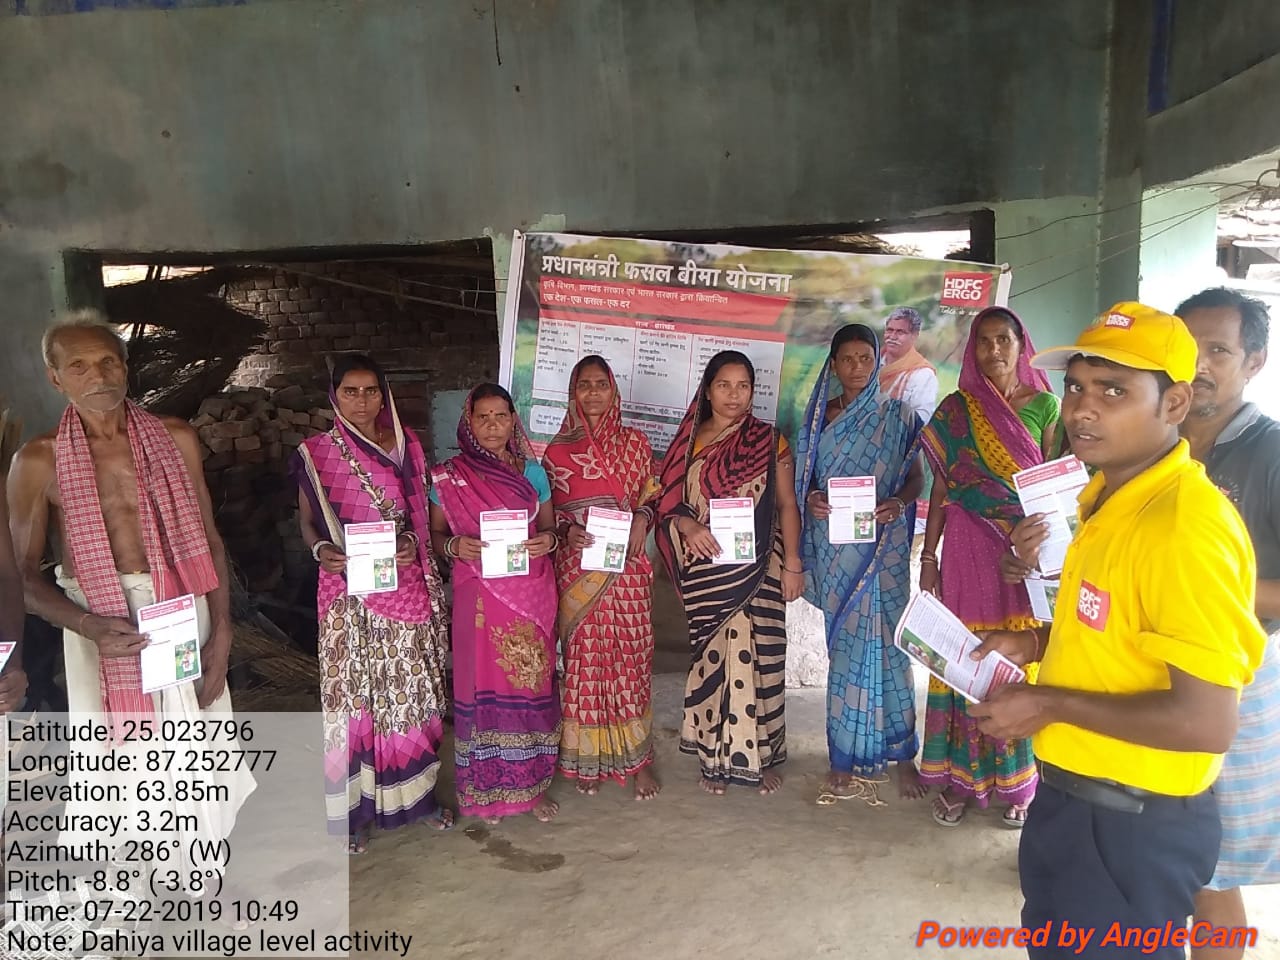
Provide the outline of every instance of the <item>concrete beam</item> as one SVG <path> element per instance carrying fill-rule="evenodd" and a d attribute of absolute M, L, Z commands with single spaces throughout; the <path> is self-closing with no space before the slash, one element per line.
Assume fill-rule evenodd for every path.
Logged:
<path fill-rule="evenodd" d="M 1189 179 L 1209 171 L 1277 151 L 1280 147 L 1280 112 L 1275 107 L 1280 101 L 1280 54 L 1277 54 L 1191 99 L 1149 118 L 1146 122 L 1143 155 L 1144 186 L 1148 188 Z"/>

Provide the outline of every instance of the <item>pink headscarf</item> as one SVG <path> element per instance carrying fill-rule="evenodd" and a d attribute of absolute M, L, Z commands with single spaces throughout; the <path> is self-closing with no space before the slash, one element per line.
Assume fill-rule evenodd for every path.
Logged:
<path fill-rule="evenodd" d="M 1028 330 L 1018 315 L 1007 307 L 993 306 L 980 311 L 973 319 L 964 353 L 958 385 L 961 390 L 976 398 L 1015 461 L 1022 467 L 1033 466 L 1043 461 L 1043 455 L 1039 445 L 1010 405 L 982 372 L 977 359 L 976 347 L 979 327 L 984 320 L 992 316 L 999 316 L 1009 321 L 1020 335 L 1020 346 L 1016 369 L 1019 382 L 1040 392 L 1052 392 L 1051 382 L 1043 371 L 1033 368 L 1030 362 L 1036 351 Z"/>

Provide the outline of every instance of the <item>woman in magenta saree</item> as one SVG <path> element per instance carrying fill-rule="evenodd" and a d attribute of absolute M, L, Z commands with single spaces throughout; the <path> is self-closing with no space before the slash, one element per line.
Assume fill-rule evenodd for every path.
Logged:
<path fill-rule="evenodd" d="M 994 307 L 981 311 L 972 322 L 959 380 L 959 390 L 944 399 L 923 434 L 923 447 L 935 477 L 924 542 L 920 588 L 934 594 L 973 631 L 1035 627 L 1024 587 L 1003 582 L 999 559 L 1010 547 L 1009 533 L 1022 514 L 1011 475 L 1042 462 L 1054 444 L 1059 405 L 1044 374 L 1029 366 L 1034 347 L 1022 321 L 1008 308 Z M 930 679 L 920 780 L 942 787 L 932 813 L 939 826 L 958 825 L 970 801 L 986 808 L 992 795 L 1008 806 L 1002 818 L 1008 827 L 1020 828 L 1038 780 L 1029 740 L 996 740 L 980 732 L 962 697 L 940 681 Z"/>
<path fill-rule="evenodd" d="M 453 812 L 437 806 L 435 792 L 447 694 L 443 671 L 448 627 L 440 576 L 429 546 L 425 456 L 419 440 L 402 426 L 384 375 L 371 358 L 353 354 L 338 359 L 331 378 L 331 397 L 336 415 L 333 429 L 304 441 L 290 467 L 299 485 L 299 516 L 302 535 L 320 566 L 317 594 L 321 697 L 326 717 L 326 779 L 330 821 L 345 824 L 351 853 L 363 853 L 372 827 L 391 829 L 423 818 L 439 830 L 452 826 Z M 348 590 L 344 544 L 346 523 L 393 521 L 397 530 L 397 586 L 394 591 L 353 596 Z"/>
<path fill-rule="evenodd" d="M 555 772 L 560 740 L 560 710 L 556 676 L 556 580 L 550 554 L 558 546 L 547 475 L 532 451 L 507 391 L 495 384 L 482 384 L 470 393 L 457 432 L 460 453 L 432 471 L 431 528 L 434 549 L 453 561 L 453 641 L 455 756 L 460 813 L 493 821 L 531 811 L 539 820 L 550 821 L 559 808 L 546 794 Z M 527 510 L 530 536 L 524 543 L 528 558 L 527 575 L 484 578 L 481 565 L 480 513 L 486 510 Z"/>

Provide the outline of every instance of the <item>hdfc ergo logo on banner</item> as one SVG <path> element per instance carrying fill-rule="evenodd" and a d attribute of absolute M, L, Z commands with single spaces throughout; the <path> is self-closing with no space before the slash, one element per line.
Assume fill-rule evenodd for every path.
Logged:
<path fill-rule="evenodd" d="M 967 310 L 981 309 L 989 305 L 993 278 L 989 273 L 949 272 L 944 275 L 942 292 L 939 302 L 941 307 L 963 308 Z"/>

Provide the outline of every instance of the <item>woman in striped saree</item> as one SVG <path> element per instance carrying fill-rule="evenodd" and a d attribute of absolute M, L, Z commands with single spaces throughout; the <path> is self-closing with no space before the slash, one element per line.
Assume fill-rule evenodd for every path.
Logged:
<path fill-rule="evenodd" d="M 756 786 L 763 795 L 775 792 L 783 781 L 774 768 L 786 759 L 784 711 L 785 604 L 801 595 L 804 580 L 800 557 L 800 518 L 794 492 L 794 465 L 788 445 L 775 428 L 751 414 L 756 374 L 750 360 L 738 351 L 724 351 L 711 358 L 692 403 L 658 472 L 662 488 L 657 535 L 659 547 L 688 617 L 692 658 L 685 694 L 680 750 L 699 756 L 704 791 L 721 796 L 729 783 Z M 735 543 L 719 543 L 709 528 L 711 501 L 724 498 L 746 499 L 754 505 L 754 550 L 743 549 L 750 538 L 735 536 Z M 739 563 L 730 559 L 749 553 L 755 557 Z"/>

